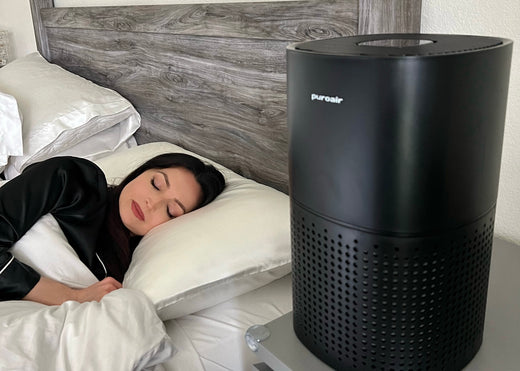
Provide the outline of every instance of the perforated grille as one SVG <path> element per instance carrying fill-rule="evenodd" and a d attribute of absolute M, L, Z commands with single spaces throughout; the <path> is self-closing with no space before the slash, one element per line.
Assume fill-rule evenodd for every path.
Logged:
<path fill-rule="evenodd" d="M 494 210 L 477 222 L 446 235 L 415 238 L 386 237 L 344 227 L 323 219 L 293 204 L 292 211 L 293 278 L 293 301 L 294 329 L 299 339 L 315 354 L 335 369 L 400 370 L 458 370 L 470 361 L 478 350 L 482 340 L 492 243 Z"/>

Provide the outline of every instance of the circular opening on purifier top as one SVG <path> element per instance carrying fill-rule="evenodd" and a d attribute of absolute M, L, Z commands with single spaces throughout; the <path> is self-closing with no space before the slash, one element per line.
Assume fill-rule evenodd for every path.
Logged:
<path fill-rule="evenodd" d="M 366 46 L 389 47 L 393 48 L 398 47 L 414 47 L 433 43 L 436 41 L 424 39 L 417 39 L 395 38 L 391 38 L 389 39 L 381 39 L 365 41 L 357 43 L 358 46 Z"/>

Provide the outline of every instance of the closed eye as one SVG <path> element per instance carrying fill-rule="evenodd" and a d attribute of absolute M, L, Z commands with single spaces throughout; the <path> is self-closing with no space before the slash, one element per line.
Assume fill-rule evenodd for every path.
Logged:
<path fill-rule="evenodd" d="M 154 189 L 158 190 L 158 191 L 160 190 L 158 186 L 157 186 L 155 182 L 155 178 L 156 177 L 152 178 L 150 183 Z M 175 214 L 174 216 L 170 211 L 168 206 L 166 209 L 167 216 L 171 219 L 175 218 Z"/>
<path fill-rule="evenodd" d="M 176 204 L 176 207 L 178 207 L 181 209 L 179 215 L 186 214 L 186 208 L 181 201 L 176 198 L 174 200 Z M 158 186 L 156 182 L 156 178 L 155 176 L 151 179 L 150 183 L 154 189 L 160 191 L 159 184 Z M 172 219 L 179 216 L 174 213 L 171 212 L 169 207 L 166 207 L 166 212 L 169 218 Z M 169 180 L 167 176 L 164 172 L 160 171 L 158 172 L 164 177 L 165 183 L 167 188 L 170 188 L 170 185 Z"/>
<path fill-rule="evenodd" d="M 150 184 L 151 182 L 151 184 L 153 187 L 154 188 L 157 190 L 159 190 L 159 188 L 156 184 L 155 182 L 155 178 L 152 178 Z"/>
<path fill-rule="evenodd" d="M 178 199 L 174 199 L 174 205 L 170 204 L 168 208 L 167 207 L 167 212 L 170 218 L 173 218 L 186 214 L 186 210 L 184 206 Z"/>

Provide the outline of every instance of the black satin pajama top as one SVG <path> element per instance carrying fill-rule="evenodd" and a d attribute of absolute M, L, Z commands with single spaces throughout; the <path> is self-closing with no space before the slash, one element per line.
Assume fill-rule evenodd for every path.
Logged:
<path fill-rule="evenodd" d="M 6 183 L 0 190 L 0 300 L 21 299 L 36 285 L 40 278 L 39 274 L 33 269 L 14 258 L 9 250 L 42 216 L 49 213 L 53 215 L 82 262 L 100 279 L 105 276 L 104 268 L 96 256 L 96 244 L 101 226 L 104 220 L 107 196 L 107 184 L 103 172 L 94 164 L 87 160 L 71 157 L 57 157 L 29 166 L 22 174 Z"/>

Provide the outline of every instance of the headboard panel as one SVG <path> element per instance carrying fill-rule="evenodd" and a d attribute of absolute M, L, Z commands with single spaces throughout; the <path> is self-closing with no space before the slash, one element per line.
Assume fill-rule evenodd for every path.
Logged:
<path fill-rule="evenodd" d="M 104 86 L 114 89 L 130 100 L 142 115 L 142 127 L 136 135 L 139 143 L 162 140 L 174 143 L 221 163 L 243 175 L 286 192 L 288 179 L 287 167 L 286 84 L 285 49 L 288 44 L 297 41 L 341 36 L 380 30 L 388 32 L 419 32 L 420 1 L 335 0 L 293 1 L 256 3 L 230 3 L 103 7 L 54 8 L 51 0 L 31 0 L 39 50 L 48 60 Z"/>

